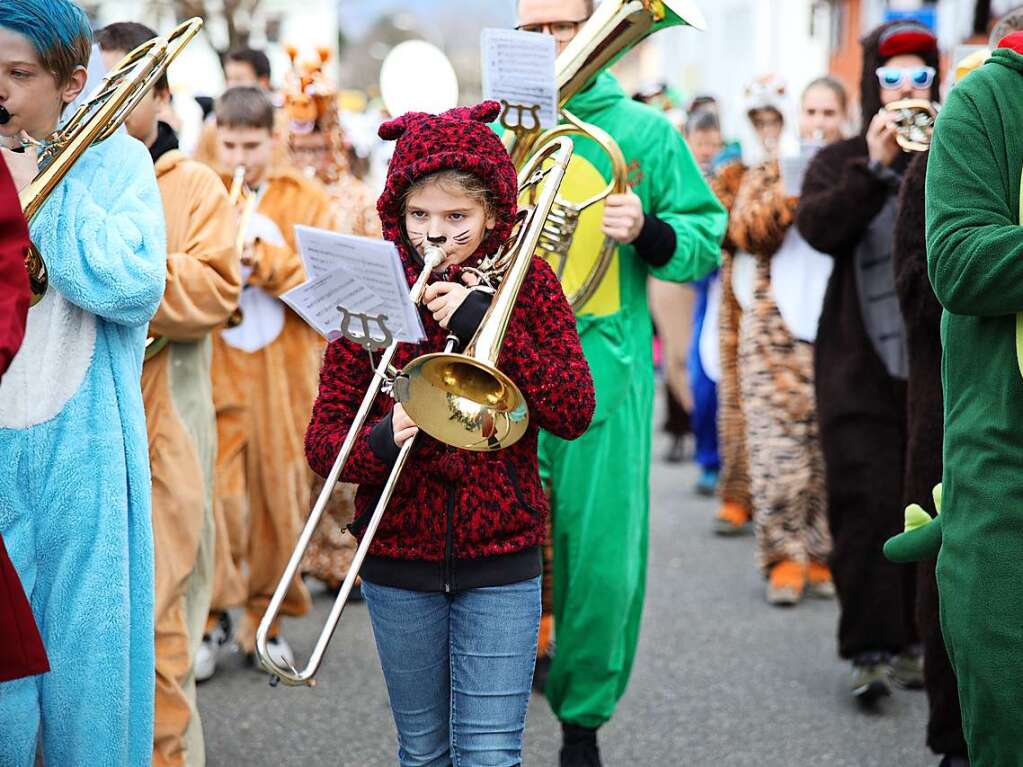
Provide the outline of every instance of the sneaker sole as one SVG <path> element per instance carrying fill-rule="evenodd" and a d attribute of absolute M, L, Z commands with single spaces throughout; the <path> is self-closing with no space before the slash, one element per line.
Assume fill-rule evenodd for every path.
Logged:
<path fill-rule="evenodd" d="M 785 595 L 768 595 L 767 599 L 768 605 L 779 607 L 794 607 L 798 605 L 801 600 L 799 597 L 787 594 Z"/>
<path fill-rule="evenodd" d="M 891 696 L 891 689 L 884 681 L 875 679 L 868 683 L 852 690 L 853 697 L 860 703 L 864 705 L 869 705 L 877 701 L 883 697 Z"/>

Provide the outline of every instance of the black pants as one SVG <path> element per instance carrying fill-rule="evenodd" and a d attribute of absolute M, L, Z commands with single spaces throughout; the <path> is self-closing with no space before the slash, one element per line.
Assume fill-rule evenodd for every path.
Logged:
<path fill-rule="evenodd" d="M 903 484 L 906 442 L 904 387 L 894 401 L 871 403 L 873 412 L 840 411 L 832 406 L 821 422 L 821 439 L 825 460 L 830 524 L 833 540 L 833 550 L 830 562 L 842 613 L 838 629 L 839 651 L 842 658 L 853 658 L 861 653 L 874 651 L 899 652 L 917 640 L 914 613 L 916 584 L 915 565 L 895 565 L 884 558 L 882 545 L 889 537 L 904 530 Z"/>

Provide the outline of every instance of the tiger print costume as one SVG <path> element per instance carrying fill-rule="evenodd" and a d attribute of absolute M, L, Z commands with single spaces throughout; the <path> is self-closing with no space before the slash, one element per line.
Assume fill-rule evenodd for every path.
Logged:
<path fill-rule="evenodd" d="M 794 337 L 782 317 L 771 291 L 771 261 L 793 222 L 796 199 L 785 197 L 776 160 L 749 169 L 743 180 L 731 212 L 728 236 L 737 248 L 757 257 L 753 309 L 741 314 L 738 337 L 739 387 L 745 407 L 746 437 L 758 565 L 766 575 L 775 564 L 787 560 L 805 565 L 810 562 L 825 563 L 830 552 L 831 540 L 826 514 L 824 468 L 817 423 L 814 388 L 813 345 Z"/>
<path fill-rule="evenodd" d="M 727 234 L 723 243 L 720 272 L 721 296 L 719 323 L 720 373 L 718 383 L 718 417 L 719 449 L 721 464 L 719 478 L 718 493 L 723 505 L 734 504 L 749 517 L 751 507 L 749 470 L 746 443 L 746 425 L 741 402 L 738 357 L 738 333 L 741 308 L 732 291 L 732 265 L 735 246 Z M 746 170 L 741 162 L 735 161 L 722 167 L 710 182 L 711 188 L 726 209 L 730 212 Z"/>

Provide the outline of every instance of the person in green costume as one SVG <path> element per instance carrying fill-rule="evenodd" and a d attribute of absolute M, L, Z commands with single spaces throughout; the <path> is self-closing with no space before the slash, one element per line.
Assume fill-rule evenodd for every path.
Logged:
<path fill-rule="evenodd" d="M 907 532 L 888 541 L 884 553 L 894 560 L 919 560 L 936 554 L 942 632 L 958 681 L 964 731 L 972 767 L 1010 767 L 1023 762 L 1023 743 L 1015 730 L 1023 714 L 1023 667 L 1018 663 L 1023 644 L 1023 576 L 1018 562 L 1023 548 L 1023 482 L 1018 471 L 1023 454 L 1020 424 L 1023 419 L 1023 235 L 1020 192 L 1023 154 L 1023 32 L 1006 36 L 990 59 L 951 92 L 934 130 L 926 180 L 926 218 L 929 278 L 944 309 L 941 326 L 945 432 L 943 482 L 935 498 L 940 516 L 932 522 L 920 508 L 907 509 Z"/>
<path fill-rule="evenodd" d="M 552 494 L 554 564 L 554 620 L 557 648 L 546 684 L 546 695 L 564 730 L 560 765 L 600 765 L 595 730 L 609 719 L 626 687 L 635 654 L 644 595 L 648 536 L 649 479 L 653 394 L 652 325 L 645 294 L 648 276 L 679 283 L 700 278 L 717 268 L 727 215 L 703 179 L 682 138 L 662 113 L 631 100 L 612 75 L 604 71 L 568 102 L 566 109 L 582 120 L 604 129 L 619 145 L 630 168 L 630 191 L 610 197 L 596 226 L 620 244 L 601 287 L 585 305 L 576 308 L 578 332 L 597 387 L 597 407 L 590 430 L 574 443 L 540 432 L 541 473 Z M 553 34 L 561 50 L 594 9 L 586 0 L 520 0 L 518 28 Z M 573 136 L 576 154 L 590 162 L 604 184 L 610 176 L 610 161 L 590 140 Z M 585 261 L 588 254 L 578 254 L 579 234 L 571 258 Z M 571 291 L 571 270 L 562 282 Z"/>

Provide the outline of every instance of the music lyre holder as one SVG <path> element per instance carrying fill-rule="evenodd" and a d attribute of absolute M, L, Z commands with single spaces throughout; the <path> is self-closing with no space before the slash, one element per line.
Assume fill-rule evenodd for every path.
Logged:
<path fill-rule="evenodd" d="M 372 356 L 374 352 L 387 348 L 393 341 L 393 335 L 386 323 L 389 316 L 382 314 L 374 315 L 355 312 L 339 304 L 337 308 L 341 316 L 339 331 L 345 339 L 365 349 L 370 356 L 372 366 Z M 373 324 L 381 331 L 382 337 L 375 337 L 372 330 Z M 360 330 L 353 329 L 356 320 Z"/>
<path fill-rule="evenodd" d="M 541 129 L 541 121 L 540 114 L 541 104 L 528 105 L 513 103 L 501 98 L 502 111 L 499 120 L 500 125 L 511 132 L 514 136 L 516 145 L 527 144 L 526 137 L 538 135 Z"/>

